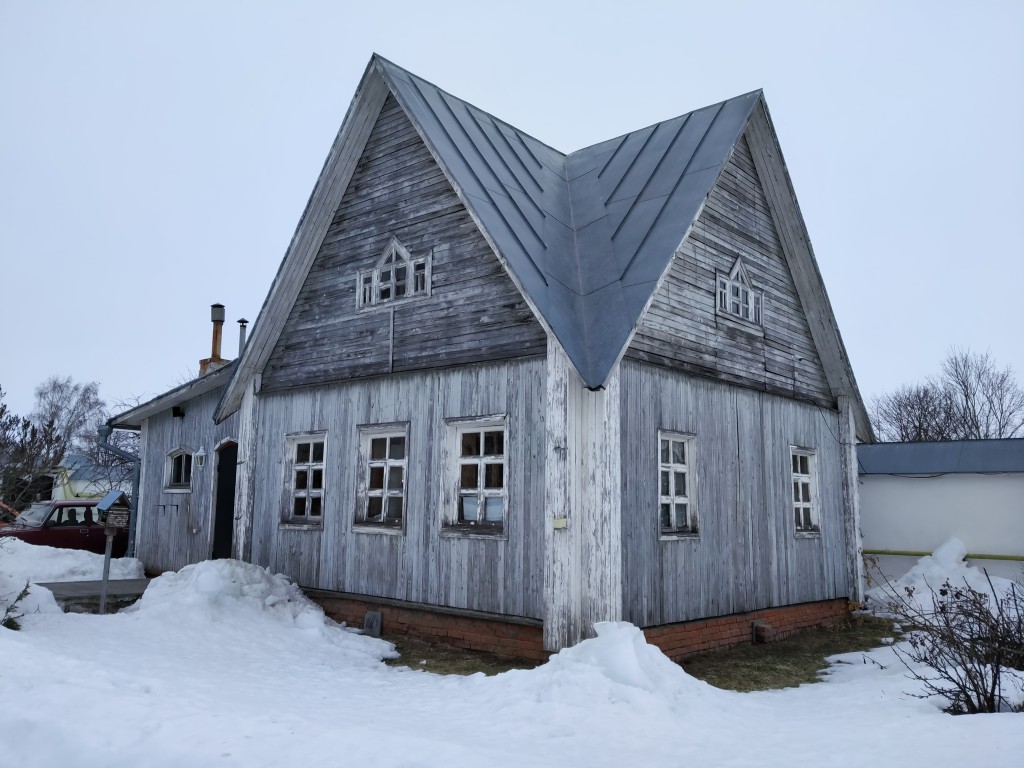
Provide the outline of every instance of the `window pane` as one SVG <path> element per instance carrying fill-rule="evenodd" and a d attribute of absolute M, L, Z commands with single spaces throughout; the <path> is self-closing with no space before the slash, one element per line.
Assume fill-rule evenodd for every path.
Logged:
<path fill-rule="evenodd" d="M 675 472 L 675 485 L 674 492 L 675 496 L 687 496 L 686 473 L 682 472 Z"/>
<path fill-rule="evenodd" d="M 381 270 L 380 277 L 380 281 L 383 283 L 390 283 L 391 279 L 391 269 Z"/>
<path fill-rule="evenodd" d="M 465 464 L 461 466 L 460 477 L 460 487 L 464 489 L 474 489 L 479 487 L 478 476 L 478 466 L 475 464 Z"/>
<path fill-rule="evenodd" d="M 811 519 L 811 510 L 808 508 L 803 510 L 804 528 L 809 530 L 813 527 Z"/>
<path fill-rule="evenodd" d="M 672 461 L 676 464 L 686 464 L 686 459 L 685 442 L 681 441 L 672 441 Z"/>
<path fill-rule="evenodd" d="M 731 286 L 731 295 L 734 297 L 739 297 L 740 295 L 740 290 L 739 286 L 735 284 Z"/>
<path fill-rule="evenodd" d="M 503 517 L 503 500 L 499 497 L 487 497 L 485 500 L 485 520 L 488 522 L 500 522 Z"/>
<path fill-rule="evenodd" d="M 400 521 L 402 517 L 403 507 L 403 497 L 391 497 L 388 499 L 387 514 L 387 520 Z"/>
<path fill-rule="evenodd" d="M 403 482 L 404 468 L 400 466 L 389 466 L 388 481 L 388 489 L 391 491 L 401 491 L 403 487 Z"/>
<path fill-rule="evenodd" d="M 481 455 L 481 444 L 479 432 L 467 432 L 462 434 L 461 443 L 461 456 L 477 456 Z"/>
<path fill-rule="evenodd" d="M 382 497 L 369 497 L 367 511 L 367 520 L 377 522 L 381 521 L 382 507 Z"/>
<path fill-rule="evenodd" d="M 379 288 L 379 301 L 385 301 L 391 299 L 391 289 L 390 284 L 382 284 Z"/>
<path fill-rule="evenodd" d="M 295 497 L 293 501 L 293 515 L 305 517 L 306 507 L 306 498 L 301 496 L 299 497 Z"/>
<path fill-rule="evenodd" d="M 792 472 L 795 474 L 799 473 L 799 458 L 796 454 L 792 454 Z"/>
<path fill-rule="evenodd" d="M 799 482 L 793 482 L 793 499 L 795 502 L 799 502 L 801 497 L 800 496 L 800 486 Z"/>
<path fill-rule="evenodd" d="M 310 443 L 296 443 L 296 457 L 295 459 L 297 463 L 308 463 L 310 459 Z"/>
<path fill-rule="evenodd" d="M 398 266 L 395 270 L 396 282 L 404 282 L 406 279 L 406 266 Z"/>
<path fill-rule="evenodd" d="M 397 436 L 390 438 L 390 458 L 400 460 L 405 458 L 405 436 Z"/>
<path fill-rule="evenodd" d="M 460 499 L 459 521 L 464 522 L 474 522 L 478 521 L 478 499 L 474 496 L 463 496 Z"/>
<path fill-rule="evenodd" d="M 805 455 L 800 455 L 800 463 L 801 473 L 806 475 L 809 474 L 809 457 Z"/>
<path fill-rule="evenodd" d="M 660 473 L 660 495 L 664 496 L 668 496 L 671 494 L 670 485 L 670 472 L 666 470 Z"/>
<path fill-rule="evenodd" d="M 382 490 L 384 487 L 384 467 L 371 467 L 370 470 L 369 489 L 373 490 Z"/>
<path fill-rule="evenodd" d="M 688 507 L 687 503 L 679 503 L 675 505 L 675 509 L 677 525 L 682 528 L 689 528 Z"/>
<path fill-rule="evenodd" d="M 670 462 L 670 441 L 663 438 L 660 442 L 660 459 L 661 463 L 666 464 Z"/>
<path fill-rule="evenodd" d="M 314 442 L 312 445 L 312 461 L 318 463 L 324 462 L 324 442 Z"/>
<path fill-rule="evenodd" d="M 660 505 L 661 529 L 672 529 L 672 524 L 671 505 L 666 503 Z"/>
<path fill-rule="evenodd" d="M 192 458 L 192 454 L 185 454 L 183 457 L 183 473 L 182 480 L 184 484 L 189 484 L 191 476 Z"/>
<path fill-rule="evenodd" d="M 810 496 L 810 485 L 807 483 L 801 483 L 802 499 L 803 502 L 808 503 L 811 501 Z"/>
<path fill-rule="evenodd" d="M 294 486 L 296 490 L 305 490 L 308 486 L 308 472 L 305 470 L 295 470 L 295 481 Z"/>
<path fill-rule="evenodd" d="M 796 507 L 794 510 L 795 514 L 795 525 L 798 530 L 802 528 L 802 513 L 800 508 Z"/>
<path fill-rule="evenodd" d="M 318 496 L 314 496 L 309 498 L 310 504 L 310 516 L 321 516 L 322 512 L 322 498 Z"/>
<path fill-rule="evenodd" d="M 400 298 L 404 297 L 406 293 L 404 281 L 399 281 L 395 283 L 395 294 L 396 298 Z"/>
<path fill-rule="evenodd" d="M 323 469 L 315 469 L 312 473 L 312 481 L 311 488 L 319 490 L 323 488 Z"/>
<path fill-rule="evenodd" d="M 414 264 L 413 292 L 420 292 L 425 290 L 425 263 L 420 262 Z"/>
<path fill-rule="evenodd" d="M 374 438 L 371 440 L 370 453 L 370 458 L 373 460 L 381 460 L 387 458 L 387 438 L 381 437 L 379 438 Z"/>
<path fill-rule="evenodd" d="M 504 436 L 503 431 L 489 431 L 484 434 L 484 455 L 493 456 L 504 454 L 503 438 Z"/>
<path fill-rule="evenodd" d="M 501 464 L 487 464 L 485 467 L 485 488 L 492 489 L 500 489 L 504 487 L 503 478 L 503 472 L 504 466 Z"/>

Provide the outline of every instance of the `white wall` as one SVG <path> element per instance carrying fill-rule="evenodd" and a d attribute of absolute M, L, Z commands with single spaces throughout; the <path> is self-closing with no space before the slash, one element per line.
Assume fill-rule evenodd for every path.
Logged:
<path fill-rule="evenodd" d="M 865 550 L 890 550 L 930 552 L 953 536 L 963 541 L 969 553 L 1024 556 L 1024 474 L 983 475 L 958 473 L 929 477 L 866 475 L 860 477 L 860 493 L 863 546 Z M 1020 574 L 1024 562 L 972 559 L 970 564 L 987 568 L 991 574 L 1013 578 Z M 882 557 L 882 571 L 889 576 L 900 576 L 917 561 L 911 557 Z"/>

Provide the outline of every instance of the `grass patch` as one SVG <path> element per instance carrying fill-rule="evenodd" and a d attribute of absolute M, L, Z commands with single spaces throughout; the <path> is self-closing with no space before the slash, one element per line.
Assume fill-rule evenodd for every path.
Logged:
<path fill-rule="evenodd" d="M 427 641 L 412 635 L 396 635 L 383 638 L 394 644 L 401 658 L 386 662 L 391 666 L 405 666 L 415 669 L 420 669 L 439 674 L 467 675 L 479 672 L 489 675 L 494 675 L 514 669 L 529 669 L 538 666 L 538 662 L 500 658 L 489 653 L 467 650 Z"/>
<path fill-rule="evenodd" d="M 874 617 L 858 616 L 834 627 L 808 629 L 781 641 L 760 645 L 747 645 L 712 653 L 701 654 L 685 660 L 682 665 L 687 672 L 719 688 L 738 691 L 751 691 L 784 688 L 818 681 L 818 672 L 828 667 L 824 658 L 836 654 L 870 649 L 882 645 L 882 639 L 893 635 L 891 622 Z"/>

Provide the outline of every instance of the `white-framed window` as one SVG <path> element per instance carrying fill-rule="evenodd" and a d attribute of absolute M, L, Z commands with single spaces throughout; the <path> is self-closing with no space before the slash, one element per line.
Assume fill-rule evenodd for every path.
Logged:
<path fill-rule="evenodd" d="M 760 325 L 762 324 L 762 313 L 763 295 L 761 291 L 754 290 L 741 258 L 738 258 L 728 275 L 721 272 L 717 273 L 717 313 L 733 316 Z"/>
<path fill-rule="evenodd" d="M 325 472 L 326 434 L 321 432 L 286 436 L 286 482 L 285 505 L 282 518 L 285 523 L 322 525 L 325 501 Z"/>
<path fill-rule="evenodd" d="M 791 452 L 792 486 L 792 504 L 796 533 L 815 533 L 819 531 L 819 516 L 816 479 L 816 451 L 792 447 Z"/>
<path fill-rule="evenodd" d="M 694 436 L 662 431 L 658 432 L 659 461 L 658 465 L 659 501 L 658 511 L 661 536 L 697 535 L 698 531 L 695 485 L 694 459 L 696 440 Z"/>
<path fill-rule="evenodd" d="M 186 491 L 191 489 L 191 483 L 193 457 L 191 451 L 184 448 L 178 448 L 168 453 L 167 461 L 165 489 L 176 491 Z"/>
<path fill-rule="evenodd" d="M 406 506 L 406 487 L 408 452 L 408 424 L 360 426 L 360 445 L 359 464 L 360 480 L 355 521 L 357 525 L 374 526 L 391 529 L 402 529 Z"/>
<path fill-rule="evenodd" d="M 506 446 L 507 432 L 505 418 L 501 416 L 449 422 L 454 478 L 452 499 L 446 500 L 444 511 L 444 526 L 450 530 L 460 530 L 465 532 L 491 534 L 503 532 L 507 507 L 507 461 Z"/>
<path fill-rule="evenodd" d="M 431 261 L 430 254 L 416 258 L 393 236 L 374 267 L 360 272 L 357 278 L 357 308 L 366 308 L 399 301 L 416 296 L 429 295 L 431 280 Z"/>

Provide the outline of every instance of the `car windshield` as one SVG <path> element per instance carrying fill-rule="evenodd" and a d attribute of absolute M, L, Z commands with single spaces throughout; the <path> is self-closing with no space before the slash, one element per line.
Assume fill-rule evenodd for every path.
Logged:
<path fill-rule="evenodd" d="M 19 514 L 17 521 L 20 524 L 36 527 L 41 527 L 49 514 L 51 507 L 49 503 L 42 502 L 34 504 L 26 510 Z"/>

